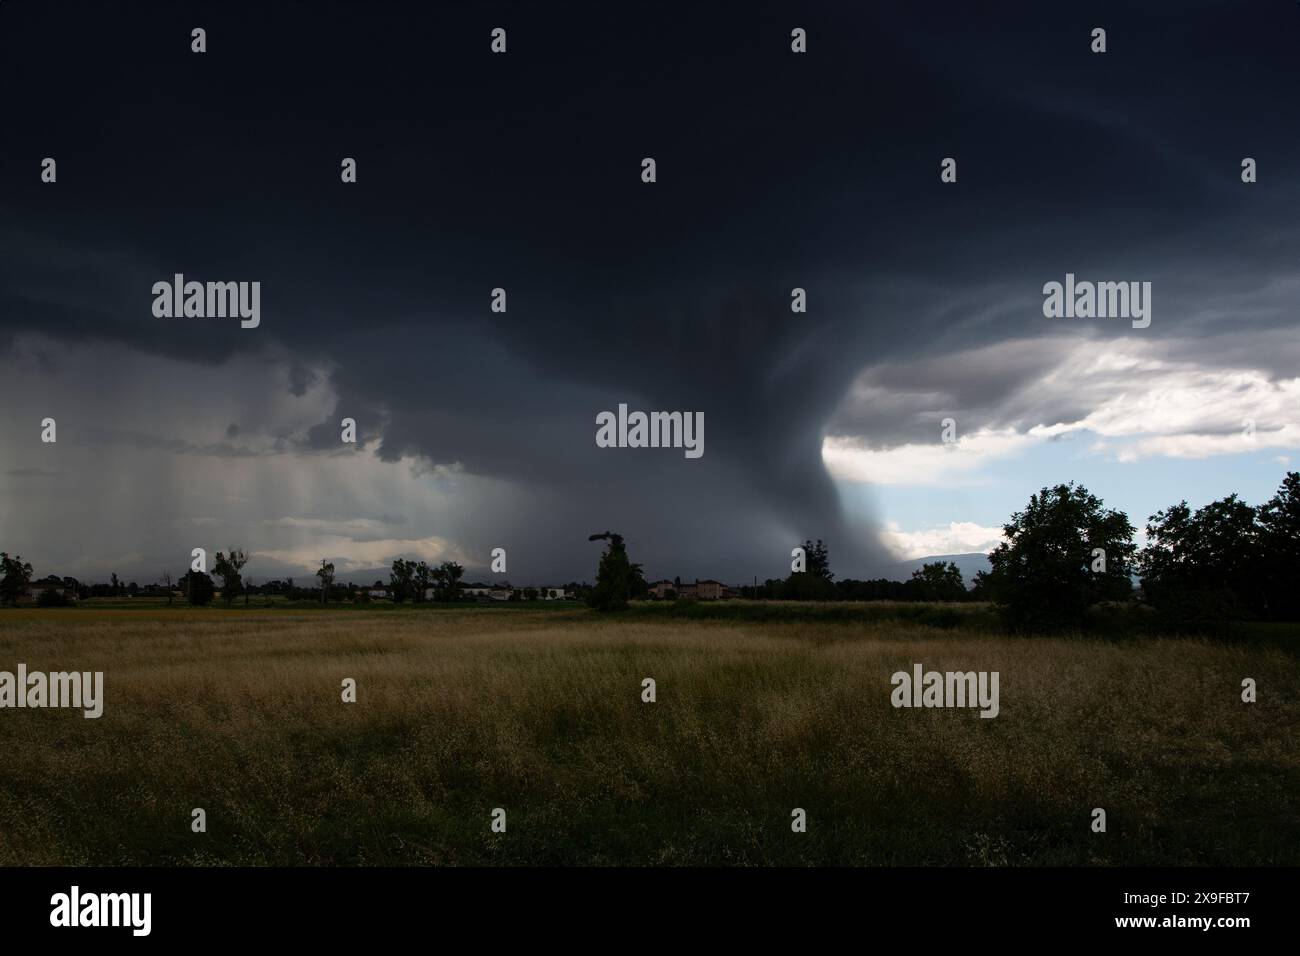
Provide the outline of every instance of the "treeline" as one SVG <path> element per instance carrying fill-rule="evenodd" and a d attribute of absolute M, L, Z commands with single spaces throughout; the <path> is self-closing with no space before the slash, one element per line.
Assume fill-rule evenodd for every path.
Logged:
<path fill-rule="evenodd" d="M 1300 472 L 1288 472 L 1273 499 L 1253 507 L 1233 494 L 1193 511 L 1184 500 L 1148 518 L 1145 546 L 1139 551 L 1130 519 L 1073 482 L 1042 489 L 1003 526 L 1004 541 L 988 555 L 990 571 L 980 572 L 969 589 L 955 563 L 933 562 L 915 571 L 908 581 L 834 579 L 825 542 L 805 542 L 802 570 L 739 591 L 742 597 L 773 600 L 991 601 L 1011 629 L 1028 631 L 1084 627 L 1094 606 L 1110 602 L 1140 603 L 1155 612 L 1157 622 L 1179 629 L 1200 629 L 1228 621 L 1297 621 L 1300 611 Z M 373 588 L 334 584 L 334 564 L 322 560 L 315 587 L 298 587 L 292 578 L 254 585 L 241 577 L 247 555 L 238 548 L 218 553 L 213 567 L 226 603 L 259 595 L 281 595 L 288 600 L 367 601 L 371 589 L 382 589 L 395 603 L 462 600 L 462 566 L 450 561 L 435 565 L 399 559 L 393 562 L 387 584 L 376 582 Z M 53 576 L 33 582 L 31 564 L 0 551 L 0 603 L 15 604 L 35 584 L 43 586 L 40 603 L 60 603 L 60 591 L 86 597 L 181 595 L 192 604 L 210 603 L 218 587 L 210 575 L 192 570 L 174 582 L 166 572 L 158 585 L 123 584 L 114 573 L 109 584 L 90 584 Z M 609 545 L 601 557 L 595 587 L 571 584 L 567 588 L 599 610 L 618 610 L 646 592 L 641 566 L 630 562 L 621 535 L 606 533 Z M 511 600 L 531 599 L 526 588 Z"/>
<path fill-rule="evenodd" d="M 1144 599 L 1174 623 L 1239 619 L 1300 621 L 1300 471 L 1288 473 L 1272 500 L 1252 508 L 1234 494 L 1192 511 L 1184 501 L 1152 516 L 1146 528 L 1147 544 L 1137 558 Z"/>
<path fill-rule="evenodd" d="M 407 601 L 422 603 L 428 598 L 440 602 L 449 602 L 457 600 L 464 568 L 455 562 L 446 562 L 433 566 L 424 561 L 417 562 L 397 559 L 392 564 L 388 589 L 391 599 L 398 604 Z"/>
<path fill-rule="evenodd" d="M 739 589 L 740 597 L 764 600 L 919 601 L 960 601 L 977 599 L 977 593 L 967 587 L 961 571 L 954 562 L 934 562 L 925 564 L 904 581 L 882 578 L 865 580 L 847 579 L 835 580 L 829 569 L 827 546 L 821 540 L 804 542 L 804 549 L 808 566 L 804 572 L 793 572 L 787 579 L 769 579 L 757 586 L 744 586 Z"/>
<path fill-rule="evenodd" d="M 1009 627 L 1026 630 L 1084 626 L 1089 608 L 1104 602 L 1139 601 L 1154 611 L 1158 623 L 1177 629 L 1203 630 L 1230 621 L 1300 621 L 1300 604 L 1293 589 L 1300 574 L 1300 473 L 1288 472 L 1273 499 L 1253 507 L 1233 494 L 1194 510 L 1183 501 L 1151 516 L 1146 525 L 1146 544 L 1140 551 L 1134 540 L 1135 530 L 1124 513 L 1104 508 L 1102 501 L 1074 483 L 1041 490 L 1004 528 L 1005 541 L 989 555 L 991 570 L 977 578 L 978 588 L 999 606 Z"/>
<path fill-rule="evenodd" d="M 1202 629 L 1230 621 L 1300 621 L 1300 472 L 1288 472 L 1273 499 L 1254 507 L 1233 494 L 1193 511 L 1184 500 L 1148 518 L 1145 547 L 1138 549 L 1133 526 L 1125 513 L 1109 508 L 1082 486 L 1070 483 L 1042 489 L 1003 526 L 1004 541 L 989 554 L 990 571 L 980 571 L 968 589 L 956 564 L 937 562 L 919 568 L 907 582 L 834 580 L 824 542 L 805 542 L 807 569 L 753 588 L 741 588 L 742 596 L 764 599 L 809 600 L 992 601 L 1010 629 L 1029 631 L 1084 627 L 1091 608 L 1106 602 L 1140 603 L 1152 610 L 1157 624 L 1178 629 Z"/>
<path fill-rule="evenodd" d="M 0 552 L 0 605 L 15 605 L 33 587 L 41 589 L 40 605 L 46 606 L 70 604 L 72 599 L 165 596 L 166 592 L 162 585 L 147 584 L 142 586 L 133 581 L 128 583 L 119 579 L 114 572 L 109 583 L 85 583 L 71 576 L 50 575 L 34 580 L 32 565 L 18 556 L 10 557 L 8 553 Z"/>
<path fill-rule="evenodd" d="M 35 602 L 40 606 L 63 606 L 90 598 L 143 598 L 183 602 L 202 607 L 219 598 L 227 604 L 250 604 L 256 597 L 294 602 L 337 603 L 370 603 L 372 592 L 382 591 L 384 599 L 395 603 L 452 602 L 466 600 L 462 579 L 465 569 L 454 561 L 433 565 L 426 562 L 401 559 L 393 561 L 387 582 L 378 579 L 372 584 L 336 583 L 334 563 L 322 559 L 314 584 L 300 584 L 292 577 L 255 583 L 241 574 L 248 557 L 240 547 L 216 553 L 211 574 L 192 570 L 176 578 L 164 571 L 158 582 L 141 586 L 135 582 L 125 583 L 113 572 L 109 583 L 86 584 L 72 577 L 49 576 L 34 580 L 32 564 L 0 552 L 0 604 L 16 605 L 33 588 L 40 593 Z M 510 591 L 509 601 L 537 601 L 542 593 L 535 587 L 513 588 L 506 581 L 491 587 Z M 581 599 L 591 590 L 590 585 L 571 582 L 563 588 Z"/>
<path fill-rule="evenodd" d="M 270 581 L 258 587 L 243 580 L 240 572 L 246 559 L 241 549 L 231 549 L 230 556 L 218 551 L 214 565 L 214 574 L 220 581 L 220 593 L 228 605 L 241 598 L 246 605 L 254 594 L 277 596 L 289 601 L 370 603 L 372 591 L 383 590 L 385 598 L 396 603 L 452 602 L 459 599 L 463 567 L 453 561 L 434 566 L 424 561 L 397 559 L 392 563 L 388 582 L 376 581 L 373 585 L 337 584 L 334 563 L 323 558 L 315 574 L 316 586 L 297 586 L 293 578 Z M 191 570 L 177 581 L 177 588 L 189 603 L 199 605 L 210 604 L 217 592 L 217 584 L 208 574 Z"/>

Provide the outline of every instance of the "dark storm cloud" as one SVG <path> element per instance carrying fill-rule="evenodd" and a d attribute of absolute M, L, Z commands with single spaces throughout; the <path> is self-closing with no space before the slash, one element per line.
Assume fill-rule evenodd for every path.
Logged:
<path fill-rule="evenodd" d="M 934 401 L 993 419 L 1052 356 L 1027 338 L 1063 333 L 1041 319 L 1041 283 L 1069 272 L 1160 281 L 1153 337 L 1178 332 L 1183 341 L 1219 336 L 1240 314 L 1178 306 L 1295 269 L 1294 220 L 1297 91 L 1296 10 L 1207 3 L 1142 13 L 1103 4 L 1076 11 L 1031 3 L 999 10 L 999 22 L 959 5 L 923 5 L 897 11 L 773 4 L 727 7 L 495 6 L 489 14 L 472 7 L 166 3 L 113 11 L 94 4 L 5 5 L 0 77 L 41 76 L 36 90 L 7 98 L 0 255 L 0 338 L 28 330 L 69 341 L 106 341 L 208 365 L 253 352 L 284 364 L 288 392 L 303 397 L 325 376 L 338 400 L 293 448 L 338 451 L 339 418 L 356 417 L 363 448 L 389 461 L 410 455 L 512 483 L 546 506 L 479 516 L 460 529 L 477 549 L 507 533 L 540 571 L 579 575 L 591 562 L 587 531 L 622 529 L 653 572 L 730 576 L 779 572 L 785 547 L 807 535 L 833 539 L 840 569 L 861 572 L 884 560 L 865 529 L 847 528 L 819 452 L 827 422 L 884 443 L 917 436 Z M 672 452 L 609 452 L 594 447 L 595 414 L 625 401 L 633 408 L 704 411 L 706 456 L 694 462 Z M 153 318 L 150 286 L 179 272 L 198 280 L 261 280 L 263 325 L 242 331 L 237 320 Z M 116 439 L 157 449 L 243 454 L 231 441 L 117 430 Z M 839 403 L 867 366 L 881 390 L 862 408 Z M 1260 158 L 1261 183 L 1237 189 L 1240 156 Z M 59 158 L 59 184 L 43 187 L 35 172 L 42 155 Z M 486 34 L 496 24 L 509 29 L 510 53 L 491 57 Z M 1273 304 L 1252 319 L 1261 330 L 1294 320 Z M 1111 53 L 1089 54 L 1091 26 L 1109 29 Z M 939 158 L 958 157 L 959 184 L 938 183 Z M 789 54 L 789 29 L 808 28 L 810 54 Z M 210 53 L 189 53 L 189 29 L 206 27 Z M 489 290 L 507 288 L 509 313 L 489 314 Z M 357 185 L 338 182 L 341 157 L 358 159 Z M 809 290 L 808 315 L 788 311 L 793 286 Z M 659 183 L 639 182 L 641 157 L 657 159 Z M 959 368 L 944 358 L 959 352 L 977 357 Z"/>

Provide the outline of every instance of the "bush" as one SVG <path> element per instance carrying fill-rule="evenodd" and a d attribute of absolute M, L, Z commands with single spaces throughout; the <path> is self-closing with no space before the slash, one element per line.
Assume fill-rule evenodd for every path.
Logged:
<path fill-rule="evenodd" d="M 36 602 L 39 607 L 66 607 L 71 606 L 72 602 L 65 592 L 50 588 L 46 588 L 41 590 Z"/>
<path fill-rule="evenodd" d="M 190 571 L 178 581 L 178 587 L 187 597 L 188 602 L 194 606 L 204 606 L 211 603 L 215 594 L 215 589 L 212 579 L 205 573 Z"/>

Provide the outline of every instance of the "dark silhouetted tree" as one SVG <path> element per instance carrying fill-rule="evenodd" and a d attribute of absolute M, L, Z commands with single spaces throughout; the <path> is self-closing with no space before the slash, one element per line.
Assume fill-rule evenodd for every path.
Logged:
<path fill-rule="evenodd" d="M 815 544 L 810 539 L 803 543 L 806 570 L 792 572 L 780 590 L 780 597 L 789 600 L 827 600 L 834 596 L 833 575 L 830 570 L 828 549 L 822 540 L 818 539 Z"/>
<path fill-rule="evenodd" d="M 1264 586 L 1262 574 L 1265 564 L 1260 545 L 1261 531 L 1257 510 L 1233 495 L 1192 511 L 1185 501 L 1152 515 L 1147 525 L 1147 544 L 1138 559 L 1144 599 L 1159 611 L 1166 625 L 1198 627 L 1232 619 L 1255 617 L 1262 611 Z"/>
<path fill-rule="evenodd" d="M 922 601 L 961 601 L 967 599 L 968 595 L 963 576 L 958 566 L 952 562 L 931 562 L 914 571 L 908 584 L 911 599 Z"/>
<path fill-rule="evenodd" d="M 1134 529 L 1123 512 L 1105 509 L 1103 501 L 1072 482 L 1043 489 L 1031 497 L 1026 510 L 1014 514 L 1003 528 L 1005 539 L 989 556 L 991 570 L 979 574 L 980 590 L 998 604 L 1008 626 L 1015 630 L 1054 630 L 1083 627 L 1089 607 L 1101 601 L 1123 599 L 1131 593 L 1131 575 L 1136 547 L 1132 540 Z"/>
<path fill-rule="evenodd" d="M 401 603 L 413 596 L 414 588 L 415 562 L 398 558 L 393 561 L 390 572 L 389 589 L 392 600 L 396 603 Z"/>
<path fill-rule="evenodd" d="M 424 602 L 429 591 L 434 590 L 436 585 L 441 578 L 440 569 L 432 568 L 425 560 L 412 564 L 411 580 L 414 602 L 419 603 Z"/>
<path fill-rule="evenodd" d="M 436 568 L 433 573 L 436 600 L 443 602 L 455 602 L 459 596 L 460 582 L 465 569 L 454 561 L 445 561 Z"/>
<path fill-rule="evenodd" d="M 1274 497 L 1258 510 L 1262 559 L 1262 585 L 1266 612 L 1270 618 L 1285 620 L 1300 620 L 1300 472 L 1288 472 Z"/>
<path fill-rule="evenodd" d="M 335 577 L 335 566 L 332 562 L 322 559 L 321 564 L 316 574 L 321 583 L 321 604 L 325 604 L 329 590 L 333 586 Z"/>
<path fill-rule="evenodd" d="M 33 571 L 31 564 L 22 561 L 21 556 L 16 555 L 11 559 L 7 553 L 0 552 L 0 572 L 3 576 L 0 580 L 0 604 L 7 603 L 15 606 L 19 599 L 25 595 L 30 582 Z"/>
<path fill-rule="evenodd" d="M 204 606 L 212 602 L 215 592 L 215 588 L 212 580 L 207 574 L 191 570 L 179 579 L 177 583 L 186 593 L 188 602 L 194 606 Z"/>
<path fill-rule="evenodd" d="M 606 532 L 589 536 L 589 540 L 605 540 L 609 542 L 599 562 L 596 582 L 587 599 L 587 603 L 598 611 L 607 612 L 625 609 L 631 594 L 633 569 L 628 557 L 622 535 Z"/>
<path fill-rule="evenodd" d="M 222 579 L 222 596 L 226 604 L 230 605 L 238 594 L 242 585 L 241 569 L 247 562 L 247 555 L 240 549 L 232 548 L 228 556 L 218 551 L 215 558 L 213 569 L 214 573 Z"/>

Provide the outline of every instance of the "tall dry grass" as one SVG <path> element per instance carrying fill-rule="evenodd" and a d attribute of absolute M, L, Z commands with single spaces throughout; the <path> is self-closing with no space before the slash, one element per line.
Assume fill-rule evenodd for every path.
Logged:
<path fill-rule="evenodd" d="M 0 613 L 0 669 L 105 670 L 106 704 L 99 721 L 68 711 L 0 710 L 0 864 L 1269 864 L 1300 863 L 1300 673 L 1295 656 L 1276 648 L 1169 639 L 1125 641 L 1002 637 L 886 621 L 863 624 L 605 620 L 574 610 L 532 614 L 446 612 L 398 614 L 189 611 L 148 612 L 22 611 Z M 890 706 L 890 674 L 916 662 L 937 670 L 999 670 L 1001 716 L 980 720 L 975 710 L 896 710 Z M 1240 702 L 1240 681 L 1248 675 L 1260 683 L 1259 703 Z M 489 832 L 492 808 L 507 809 L 507 833 Z M 1092 808 L 1107 809 L 1108 833 L 1090 832 Z M 190 832 L 193 807 L 207 810 L 208 833 Z M 358 703 L 341 703 L 340 681 L 357 680 Z M 790 832 L 794 807 L 807 809 L 808 833 Z M 658 702 L 641 703 L 641 680 L 657 680 Z"/>

